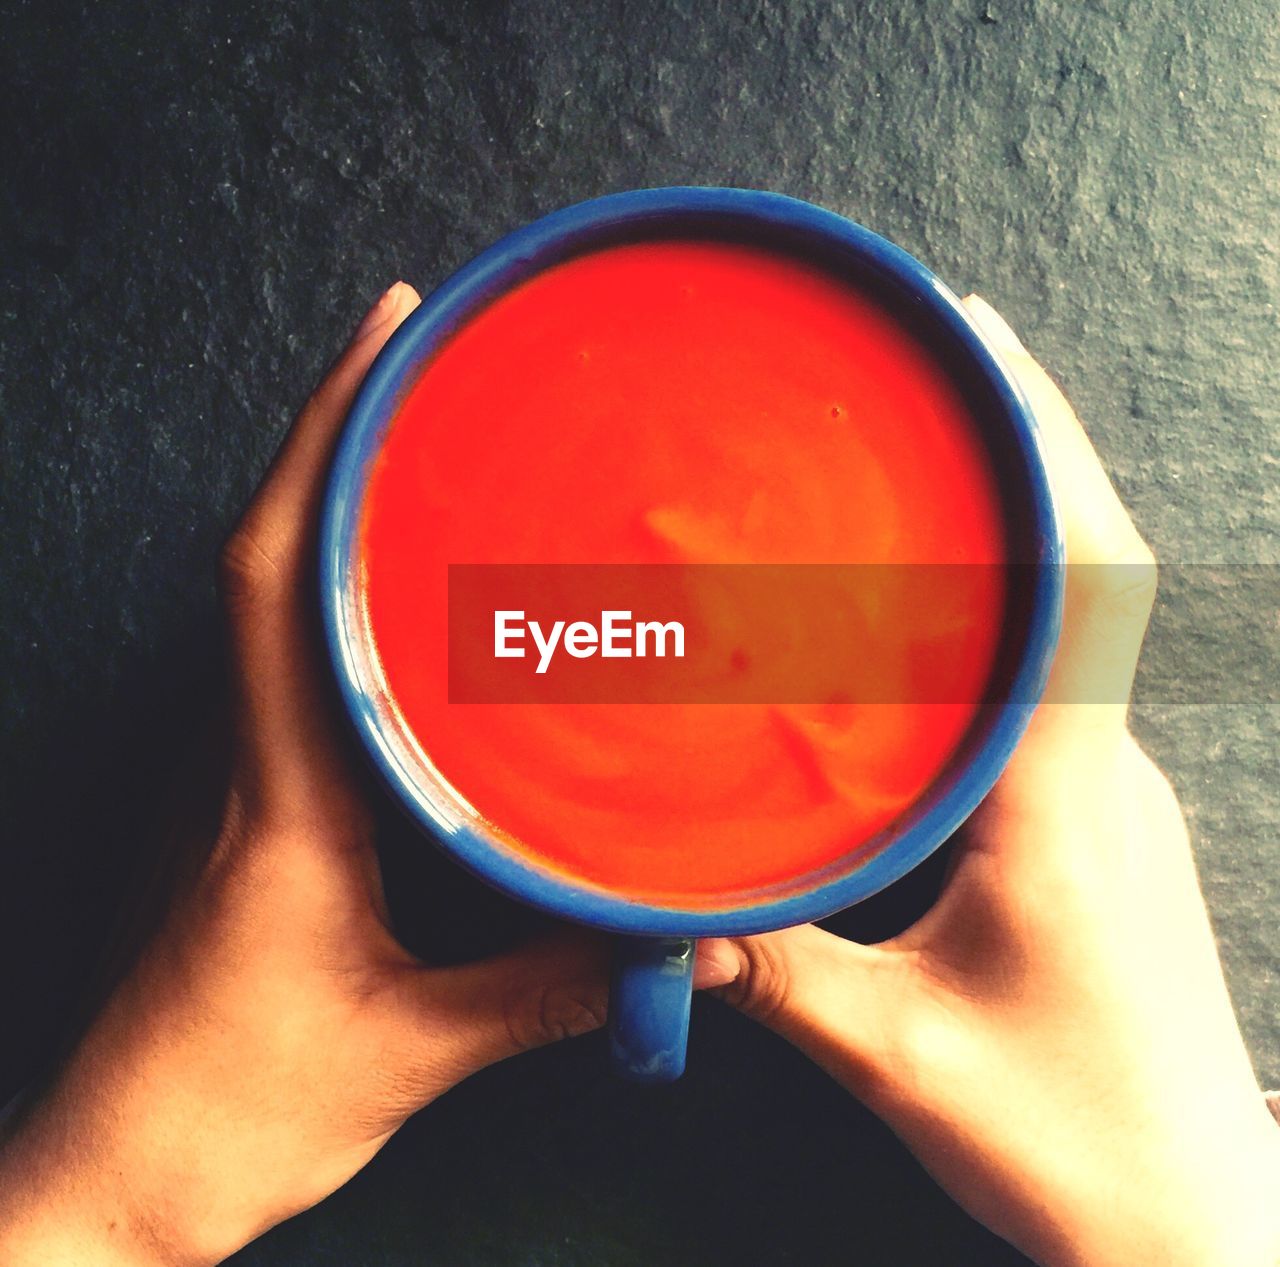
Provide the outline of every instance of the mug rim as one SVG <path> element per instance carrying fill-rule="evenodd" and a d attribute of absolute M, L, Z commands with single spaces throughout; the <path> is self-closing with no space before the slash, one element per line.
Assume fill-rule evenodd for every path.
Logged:
<path fill-rule="evenodd" d="M 350 409 L 334 453 L 321 510 L 318 558 L 323 636 L 345 710 L 379 778 L 428 838 L 473 874 L 512 897 L 565 919 L 625 934 L 664 936 L 744 935 L 819 920 L 875 894 L 912 870 L 945 842 L 986 796 L 1007 763 L 1044 691 L 1062 623 L 1064 550 L 1061 523 L 1046 469 L 1038 427 L 1024 393 L 953 291 L 913 256 L 860 224 L 813 204 L 774 192 L 720 187 L 674 186 L 621 192 L 577 203 L 515 229 L 452 274 L 397 329 L 367 372 Z M 797 236 L 801 242 L 844 252 L 911 295 L 948 333 L 1004 414 L 1003 436 L 1015 446 L 1029 504 L 1035 572 L 1018 667 L 973 750 L 950 778 L 908 809 L 909 821 L 862 863 L 822 880 L 831 863 L 775 898 L 712 907 L 669 906 L 581 885 L 516 853 L 471 824 L 447 827 L 433 814 L 427 792 L 386 738 L 376 699 L 361 674 L 361 627 L 355 595 L 356 535 L 368 472 L 387 429 L 430 355 L 462 323 L 511 287 L 611 232 L 660 229 L 664 222 L 701 222 Z"/>

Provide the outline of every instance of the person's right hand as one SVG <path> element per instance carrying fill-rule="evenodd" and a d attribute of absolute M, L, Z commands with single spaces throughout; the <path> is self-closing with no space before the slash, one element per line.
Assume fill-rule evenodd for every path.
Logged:
<path fill-rule="evenodd" d="M 1001 781 L 966 826 L 941 898 L 918 923 L 891 941 L 867 947 L 810 927 L 736 941 L 741 973 L 722 996 L 795 1043 L 884 1119 L 953 1197 L 970 1213 L 1046 1267 L 1271 1266 L 1280 1261 L 1280 1133 L 1264 1104 L 1232 1011 L 1197 880 L 1184 822 L 1170 785 L 1126 729 L 1127 695 L 1155 593 L 1155 566 L 1065 399 L 992 308 L 973 296 L 966 304 L 1021 382 L 1041 426 L 1052 480 L 1064 515 L 1070 563 L 1064 633 L 1046 697 Z M 1101 701 L 1098 690 L 1119 681 L 1124 689 Z"/>

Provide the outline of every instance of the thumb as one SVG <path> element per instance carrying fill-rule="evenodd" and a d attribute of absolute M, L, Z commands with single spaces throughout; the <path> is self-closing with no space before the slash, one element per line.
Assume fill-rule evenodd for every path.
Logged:
<path fill-rule="evenodd" d="M 460 1078 L 501 1059 L 560 1039 L 582 1035 L 603 1025 L 607 1014 L 608 942 L 604 937 L 574 929 L 490 959 L 446 969 L 427 969 L 419 974 L 419 1024 L 426 1028 L 425 1042 L 441 1049 Z"/>
<path fill-rule="evenodd" d="M 758 936 L 732 939 L 729 943 L 738 956 L 738 971 L 733 981 L 712 993 L 788 1040 L 861 1098 L 870 1100 L 892 1066 L 896 1005 L 910 979 L 910 959 L 897 949 L 853 943 L 810 924 Z"/>
<path fill-rule="evenodd" d="M 447 1070 L 447 1086 L 497 1061 L 561 1039 L 579 1036 L 603 1026 L 607 1018 L 611 939 L 604 935 L 574 928 L 497 957 L 453 968 L 413 970 L 407 989 L 413 1041 L 436 1072 Z M 700 943 L 694 974 L 694 987 L 703 988 L 723 984 L 737 969 L 737 956 L 715 943 Z"/>

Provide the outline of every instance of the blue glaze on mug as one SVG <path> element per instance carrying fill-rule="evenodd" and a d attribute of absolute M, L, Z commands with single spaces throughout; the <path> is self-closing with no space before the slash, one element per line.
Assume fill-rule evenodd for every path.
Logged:
<path fill-rule="evenodd" d="M 675 1080 L 684 1071 L 696 944 L 690 939 L 675 939 L 624 937 L 618 939 L 610 985 L 609 1044 L 614 1066 L 636 1082 L 665 1082 Z"/>
<path fill-rule="evenodd" d="M 1063 539 L 1034 420 L 1022 392 L 956 296 L 920 262 L 885 239 L 834 213 L 783 195 L 751 190 L 679 187 L 619 193 L 568 207 L 508 234 L 445 282 L 399 327 L 373 364 L 355 399 L 333 460 L 320 525 L 320 592 L 326 641 L 343 701 L 369 758 L 387 786 L 427 834 L 470 871 L 509 895 L 566 919 L 638 938 L 664 939 L 645 950 L 623 941 L 610 1005 L 614 1057 L 626 1074 L 648 1081 L 676 1078 L 683 1068 L 693 954 L 687 953 L 683 977 L 673 972 L 668 942 L 700 936 L 750 934 L 820 919 L 876 893 L 914 868 L 949 837 L 989 791 L 1010 757 L 1043 691 L 1060 629 L 1063 599 Z M 381 707 L 363 632 L 357 581 L 359 511 L 371 466 L 399 404 L 441 341 L 486 304 L 530 276 L 576 253 L 646 236 L 677 236 L 683 233 L 727 233 L 812 253 L 886 291 L 975 382 L 987 398 L 979 421 L 988 450 L 1003 464 L 1012 540 L 1026 549 L 1030 571 L 1017 661 L 961 759 L 888 832 L 861 847 L 851 861 L 705 910 L 656 905 L 576 884 L 502 847 L 408 756 Z"/>

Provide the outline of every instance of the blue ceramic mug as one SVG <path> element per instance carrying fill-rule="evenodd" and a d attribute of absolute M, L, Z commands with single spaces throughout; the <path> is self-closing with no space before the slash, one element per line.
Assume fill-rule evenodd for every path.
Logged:
<path fill-rule="evenodd" d="M 677 1078 L 684 1068 L 696 937 L 758 933 L 826 917 L 881 890 L 917 865 L 948 838 L 990 790 L 1016 745 L 1043 690 L 1059 631 L 1063 596 L 1063 545 L 1034 421 L 1018 387 L 954 294 L 913 257 L 865 228 L 827 210 L 778 194 L 748 190 L 678 187 L 625 192 L 571 206 L 517 230 L 482 253 L 429 296 L 392 337 L 364 379 L 336 451 L 322 517 L 319 560 L 324 629 L 341 696 L 368 756 L 390 790 L 431 839 L 482 880 L 553 915 L 619 934 L 610 997 L 610 1042 L 617 1068 L 635 1079 L 658 1082 Z M 531 275 L 583 251 L 655 236 L 720 235 L 802 254 L 876 292 L 909 321 L 966 391 L 999 477 L 1014 554 L 1012 596 L 997 680 L 967 740 L 942 777 L 880 838 L 860 847 L 846 863 L 715 909 L 682 910 L 580 887 L 501 847 L 379 704 L 380 693 L 358 592 L 357 533 L 361 505 L 372 464 L 400 402 L 442 341 L 477 311 Z"/>

